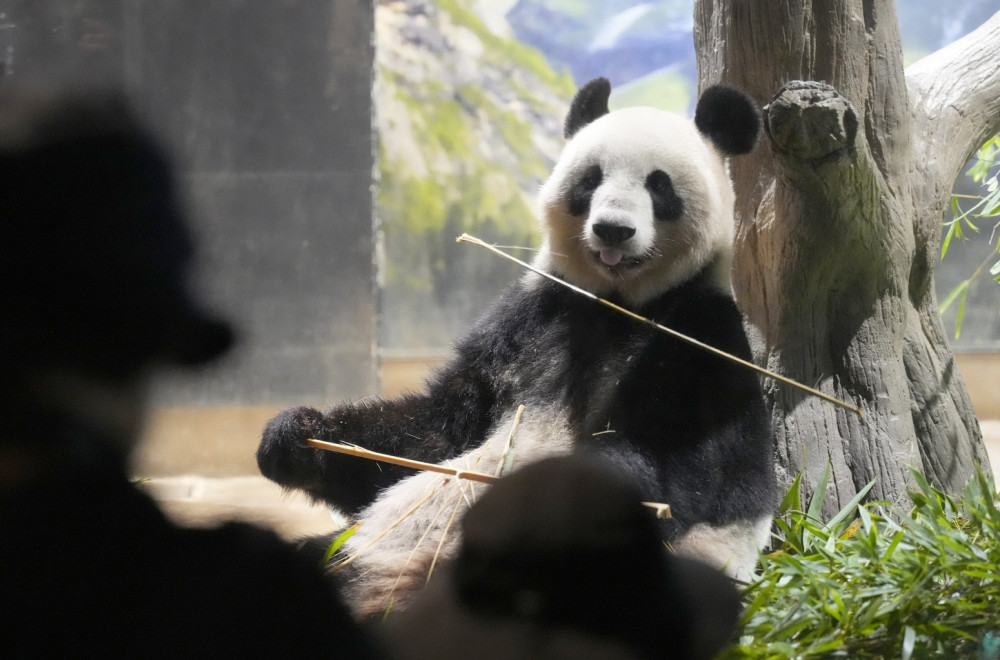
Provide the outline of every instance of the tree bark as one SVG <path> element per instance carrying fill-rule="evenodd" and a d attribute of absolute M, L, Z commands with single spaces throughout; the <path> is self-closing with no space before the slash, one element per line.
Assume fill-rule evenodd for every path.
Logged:
<path fill-rule="evenodd" d="M 959 42 L 904 71 L 895 9 L 890 0 L 780 0 L 750 3 L 739 0 L 695 0 L 695 41 L 701 87 L 723 81 L 743 88 L 763 106 L 766 137 L 752 155 L 730 163 L 737 199 L 737 238 L 734 265 L 734 290 L 749 325 L 757 361 L 766 367 L 860 406 L 863 417 L 770 381 L 764 385 L 777 437 L 779 473 L 786 484 L 802 471 L 807 492 L 829 463 L 833 469 L 823 514 L 833 514 L 870 480 L 877 480 L 870 498 L 903 501 L 914 467 L 947 492 L 958 493 L 979 464 L 989 467 L 977 420 L 946 339 L 933 288 L 933 270 L 940 246 L 941 220 L 954 180 L 971 153 L 1000 127 L 1000 14 Z"/>

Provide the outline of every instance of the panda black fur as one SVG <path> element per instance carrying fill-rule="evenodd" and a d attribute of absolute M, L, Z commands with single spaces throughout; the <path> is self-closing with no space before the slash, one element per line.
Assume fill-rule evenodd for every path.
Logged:
<path fill-rule="evenodd" d="M 757 374 L 622 315 L 531 272 L 509 289 L 457 345 L 454 358 L 429 380 L 426 392 L 390 400 L 375 399 L 337 406 L 325 412 L 295 407 L 276 416 L 266 427 L 257 455 L 261 473 L 284 487 L 301 489 L 365 522 L 344 547 L 346 556 L 359 555 L 345 570 L 347 597 L 360 617 L 405 604 L 438 557 L 449 557 L 457 547 L 454 521 L 486 486 L 312 449 L 302 444 L 307 437 L 351 443 L 376 451 L 490 473 L 497 472 L 507 451 L 516 466 L 579 449 L 601 455 L 627 472 L 648 500 L 670 503 L 674 518 L 663 522 L 663 535 L 680 552 L 700 557 L 738 577 L 747 578 L 768 535 L 775 498 L 772 443 Z M 546 239 L 534 265 L 700 341 L 748 360 L 751 352 L 729 287 L 734 198 L 723 158 L 752 150 L 760 126 L 756 108 L 742 92 L 726 87 L 709 88 L 700 99 L 694 122 L 653 108 L 629 108 L 608 113 L 609 82 L 597 78 L 576 95 L 564 126 L 568 144 L 539 196 Z M 516 407 L 526 406 L 508 452 Z"/>

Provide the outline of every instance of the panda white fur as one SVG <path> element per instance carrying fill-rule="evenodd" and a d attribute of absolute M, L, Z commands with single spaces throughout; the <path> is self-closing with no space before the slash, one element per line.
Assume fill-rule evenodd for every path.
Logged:
<path fill-rule="evenodd" d="M 267 424 L 256 458 L 263 474 L 284 487 L 300 489 L 364 522 L 341 552 L 354 560 L 344 570 L 347 600 L 363 618 L 405 604 L 422 585 L 433 562 L 453 555 L 458 543 L 455 521 L 487 486 L 304 447 L 306 438 L 352 443 L 375 451 L 497 474 L 506 454 L 516 467 L 555 454 L 584 450 L 608 458 L 639 484 L 646 500 L 670 503 L 674 517 L 662 523 L 664 537 L 679 552 L 701 558 L 740 578 L 748 577 L 767 538 L 775 501 L 772 442 L 757 374 L 626 317 L 531 272 L 501 296 L 458 346 L 454 357 L 428 381 L 426 393 L 340 405 L 324 412 L 302 407 L 285 410 Z M 574 99 L 564 127 L 568 143 L 539 197 L 545 237 L 536 266 L 700 341 L 749 360 L 749 346 L 729 287 L 734 200 L 724 158 L 752 150 L 761 124 L 753 103 L 740 91 L 718 85 L 701 96 L 694 121 L 648 107 L 608 111 L 609 82 L 599 78 L 582 87 Z M 526 407 L 513 435 L 515 409 Z"/>

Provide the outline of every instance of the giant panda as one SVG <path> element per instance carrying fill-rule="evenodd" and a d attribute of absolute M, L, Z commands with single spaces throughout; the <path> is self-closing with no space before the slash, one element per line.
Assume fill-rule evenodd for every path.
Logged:
<path fill-rule="evenodd" d="M 337 405 L 324 412 L 303 406 L 283 411 L 267 423 L 256 455 L 262 474 L 285 488 L 299 489 L 363 522 L 341 550 L 345 595 L 359 617 L 372 617 L 391 607 L 404 607 L 437 562 L 452 555 L 458 546 L 456 521 L 487 485 L 317 450 L 303 444 L 307 438 L 350 443 L 375 451 L 494 474 L 558 454 L 583 451 L 607 461 L 632 479 L 647 500 L 670 504 L 673 516 L 661 523 L 664 540 L 678 552 L 703 559 L 741 580 L 750 576 L 769 533 L 775 501 L 774 448 L 757 374 L 752 371 L 670 336 L 530 271 L 504 293 L 456 346 L 453 356 L 427 383 L 424 393 Z M 544 238 L 534 266 L 688 336 L 747 360 L 750 348 L 730 288 L 734 198 L 724 159 L 752 150 L 761 125 L 756 107 L 741 91 L 725 86 L 710 87 L 699 99 L 694 120 L 645 106 L 608 111 L 610 83 L 601 77 L 583 86 L 574 97 L 563 129 L 568 142 L 538 197 Z"/>

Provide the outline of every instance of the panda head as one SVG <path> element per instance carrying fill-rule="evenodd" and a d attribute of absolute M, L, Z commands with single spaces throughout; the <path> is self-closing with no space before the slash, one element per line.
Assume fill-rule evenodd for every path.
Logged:
<path fill-rule="evenodd" d="M 707 266 L 714 265 L 719 286 L 728 290 L 734 199 L 725 161 L 726 156 L 747 153 L 754 147 L 760 127 L 759 111 L 743 92 L 726 86 L 709 87 L 699 99 L 694 120 L 649 107 L 632 107 L 609 112 L 610 83 L 600 77 L 582 87 L 573 100 L 564 130 L 568 143 L 539 196 L 546 239 L 539 260 L 542 267 L 595 294 L 616 295 L 637 306 L 694 277 Z"/>

